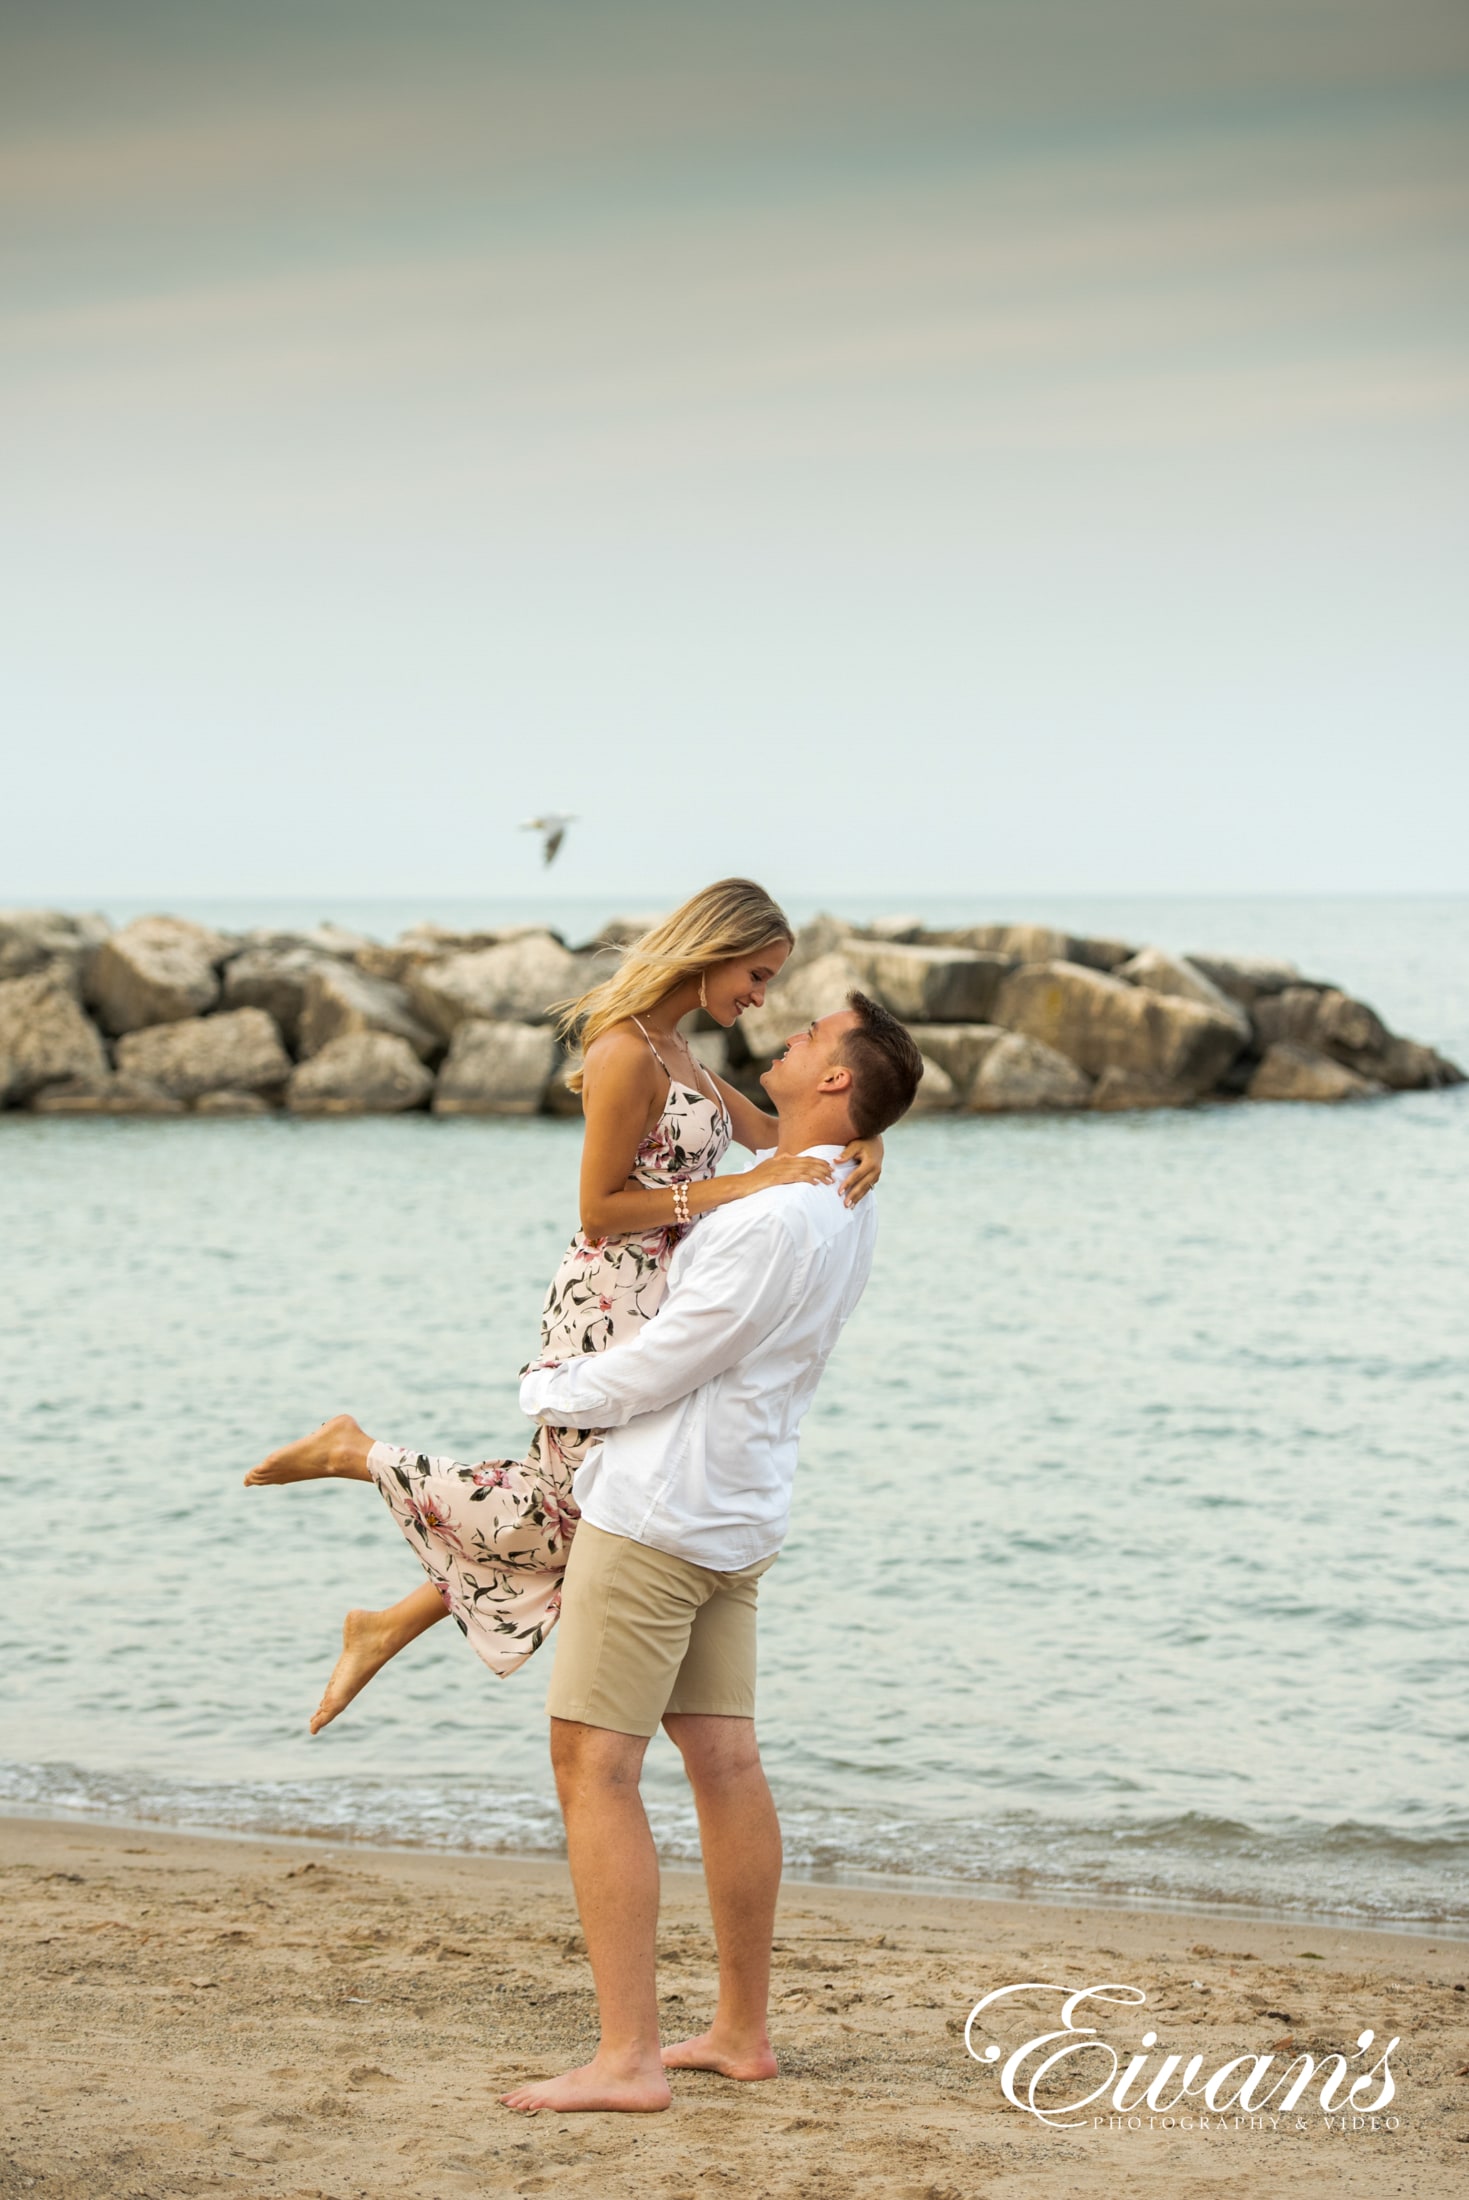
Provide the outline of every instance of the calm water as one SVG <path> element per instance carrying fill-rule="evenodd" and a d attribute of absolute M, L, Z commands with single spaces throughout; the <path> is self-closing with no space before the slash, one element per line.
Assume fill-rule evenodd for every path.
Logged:
<path fill-rule="evenodd" d="M 791 1541 L 762 1591 L 762 1728 L 794 1867 L 929 1874 L 1028 1891 L 1239 1902 L 1382 1919 L 1469 1922 L 1463 1651 L 1469 1604 L 1469 1088 L 1357 1109 L 1225 1108 L 1171 1116 L 913 1123 L 892 1136 L 876 1270 L 807 1424 Z M 521 1448 L 514 1375 L 532 1344 L 541 1294 L 573 1220 L 578 1130 L 553 1122 L 74 1122 L 0 1117 L 0 1234 L 12 1309 L 3 1340 L 0 1797 L 19 1807 L 517 1850 L 558 1845 L 541 1710 L 549 1659 L 496 1683 L 447 1625 L 416 1645 L 321 1739 L 305 1733 L 347 1603 L 388 1602 L 420 1577 L 375 1494 L 357 1486 L 245 1492 L 239 1475 L 263 1450 L 346 1405 L 378 1434 L 476 1458 Z M 1031 904 L 1019 911 L 945 907 L 946 916 L 1054 916 L 1180 947 L 1272 948 L 1362 991 L 1396 1024 L 1469 1058 L 1469 903 Z M 672 1750 L 656 1742 L 647 1783 L 665 1855 L 698 1853 Z M 413 913 L 378 909 L 334 912 L 388 933 Z"/>

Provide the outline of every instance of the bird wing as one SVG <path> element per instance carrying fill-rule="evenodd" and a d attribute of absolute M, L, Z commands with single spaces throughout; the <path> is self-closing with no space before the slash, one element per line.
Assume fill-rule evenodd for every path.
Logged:
<path fill-rule="evenodd" d="M 544 862 L 547 866 L 553 861 L 561 846 L 565 836 L 565 827 L 559 825 L 547 835 L 544 846 Z"/>

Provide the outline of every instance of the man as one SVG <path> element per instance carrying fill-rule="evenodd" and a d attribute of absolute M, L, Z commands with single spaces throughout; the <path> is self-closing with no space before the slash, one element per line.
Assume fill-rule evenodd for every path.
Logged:
<path fill-rule="evenodd" d="M 787 1530 L 798 1428 L 829 1354 L 867 1279 L 877 1224 L 872 1196 L 849 1209 L 840 1198 L 838 1157 L 848 1141 L 884 1130 L 910 1107 L 923 1069 L 914 1039 L 888 1012 L 854 992 L 847 1007 L 798 1032 L 760 1080 L 779 1112 L 779 1154 L 817 1154 L 833 1163 L 832 1182 L 779 1185 L 702 1217 L 673 1257 L 664 1308 L 631 1342 L 526 1374 L 522 1408 L 549 1424 L 608 1430 L 574 1480 L 581 1515 L 567 1568 L 550 1695 L 551 1746 L 574 1886 L 600 2006 L 601 2038 L 592 2063 L 501 2097 L 517 2110 L 658 2110 L 671 2104 L 666 2068 L 702 2068 L 753 2081 L 777 2072 L 766 2028 L 771 1944 L 781 1864 L 781 1835 L 754 1734 L 754 1621 L 758 1578 L 774 1561 Z M 648 1741 L 661 1722 L 680 1751 L 695 1795 L 720 1967 L 718 2006 L 708 2032 L 661 2049 L 654 1973 L 659 1865 L 637 1785 Z"/>

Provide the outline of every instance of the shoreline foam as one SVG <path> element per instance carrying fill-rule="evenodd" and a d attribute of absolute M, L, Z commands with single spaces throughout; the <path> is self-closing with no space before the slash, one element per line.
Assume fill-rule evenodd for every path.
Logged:
<path fill-rule="evenodd" d="M 837 1889 L 881 1899 L 886 1895 L 948 1901 L 1011 1904 L 1038 1910 L 1086 1908 L 1097 1912 L 1255 1922 L 1301 1932 L 1313 1928 L 1469 1944 L 1469 1920 L 1389 1915 L 1369 1918 L 1352 1911 L 1235 1899 L 1112 1890 L 1080 1885 L 1023 1887 L 1010 1880 L 967 1880 L 939 1874 L 900 1873 L 848 1864 L 808 1866 L 785 1861 L 783 1883 L 814 1890 Z M 344 1851 L 360 1857 L 439 1858 L 540 1869 L 565 1865 L 564 1851 L 388 1839 L 352 1832 L 261 1830 L 245 1825 L 216 1825 L 54 1807 L 43 1813 L 0 1798 L 0 1819 L 44 1826 L 102 1830 L 208 1842 L 263 1843 L 331 1855 Z M 701 1878 L 699 1862 L 659 1853 L 663 1874 Z"/>

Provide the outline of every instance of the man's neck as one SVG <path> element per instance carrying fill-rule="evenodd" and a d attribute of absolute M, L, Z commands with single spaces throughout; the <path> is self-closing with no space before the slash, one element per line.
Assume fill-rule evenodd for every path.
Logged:
<path fill-rule="evenodd" d="M 826 1104 L 779 1114 L 779 1133 L 775 1151 L 781 1154 L 800 1153 L 815 1145 L 828 1144 L 844 1147 L 854 1136 L 845 1109 Z"/>

